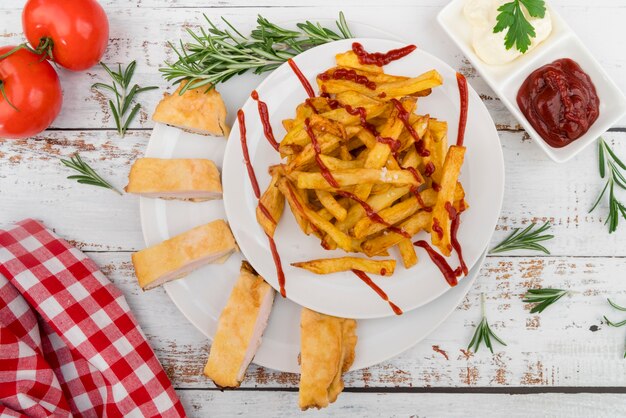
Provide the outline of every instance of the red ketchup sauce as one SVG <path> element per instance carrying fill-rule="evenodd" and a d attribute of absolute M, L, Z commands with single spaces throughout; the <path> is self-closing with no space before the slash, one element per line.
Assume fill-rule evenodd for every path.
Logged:
<path fill-rule="evenodd" d="M 327 81 L 333 79 L 338 80 L 342 80 L 351 81 L 355 83 L 360 84 L 371 90 L 376 90 L 376 83 L 372 81 L 366 76 L 357 74 L 356 70 L 340 68 L 332 72 L 325 72 L 318 75 L 318 78 L 323 81 Z"/>
<path fill-rule="evenodd" d="M 272 215 L 262 202 L 259 199 L 258 206 L 258 207 L 266 218 L 270 220 L 275 226 L 277 222 L 276 221 L 273 217 Z"/>
<path fill-rule="evenodd" d="M 413 186 L 410 190 L 411 192 L 416 198 L 421 208 L 426 212 L 432 212 L 432 207 L 427 207 L 419 191 L 418 187 Z"/>
<path fill-rule="evenodd" d="M 410 115 L 403 106 L 401 102 L 396 99 L 391 100 L 398 112 L 398 116 L 403 123 L 408 132 L 410 133 L 414 140 L 414 145 L 419 155 L 423 157 L 426 157 L 430 155 L 430 151 L 425 148 L 423 141 L 419 136 L 411 124 L 409 119 Z"/>
<path fill-rule="evenodd" d="M 517 102 L 522 112 L 533 127 L 545 141 L 549 145 L 556 148 L 564 147 L 584 135 L 599 116 L 599 99 L 594 85 L 590 78 L 575 61 L 565 58 L 557 60 L 538 69 L 529 75 L 518 91 Z"/>
<path fill-rule="evenodd" d="M 352 44 L 352 50 L 357 56 L 360 63 L 366 65 L 375 65 L 381 67 L 401 58 L 414 51 L 417 47 L 414 45 L 408 45 L 402 48 L 394 49 L 384 53 L 377 52 L 375 53 L 370 53 L 366 51 L 362 44 L 356 42 Z"/>
<path fill-rule="evenodd" d="M 250 180 L 254 193 L 257 199 L 260 199 L 260 190 L 253 166 L 250 161 L 247 143 L 245 119 L 245 115 L 242 109 L 238 109 L 237 116 L 239 124 L 240 136 L 242 149 L 244 160 Z"/>
<path fill-rule="evenodd" d="M 380 287 L 376 285 L 373 281 L 367 274 L 360 270 L 352 269 L 352 272 L 370 287 L 384 300 L 389 304 L 393 311 L 397 315 L 402 315 L 403 311 L 399 307 L 389 300 L 387 295 Z"/>
<path fill-rule="evenodd" d="M 337 190 L 336 193 L 344 197 L 351 199 L 360 204 L 363 208 L 367 216 L 370 220 L 374 222 L 379 223 L 385 226 L 391 231 L 396 233 L 408 239 L 412 236 L 404 230 L 391 224 L 385 220 L 366 202 L 361 199 L 357 196 L 352 193 L 345 191 L 341 190 Z"/>
<path fill-rule="evenodd" d="M 431 177 L 432 175 L 435 171 L 435 166 L 433 162 L 428 162 L 425 167 L 424 170 L 424 175 L 427 177 Z"/>
<path fill-rule="evenodd" d="M 309 118 L 305 118 L 305 129 L 308 135 L 311 140 L 315 154 L 315 160 L 320 169 L 320 171 L 325 180 L 329 183 L 329 185 L 335 188 L 340 188 L 339 184 L 334 177 L 322 160 L 320 156 L 321 152 L 321 148 L 319 143 L 311 127 Z"/>
<path fill-rule="evenodd" d="M 274 136 L 270 121 L 269 120 L 269 114 L 267 104 L 259 99 L 257 91 L 253 89 L 251 96 L 253 100 L 257 101 L 259 116 L 262 123 L 264 134 L 266 138 L 272 147 L 277 151 L 279 151 L 279 145 Z"/>
<path fill-rule="evenodd" d="M 444 277 L 450 286 L 455 286 L 458 284 L 456 272 L 452 269 L 443 256 L 438 253 L 424 240 L 414 242 L 414 245 L 425 249 L 433 262 L 440 270 L 444 276 Z"/>
<path fill-rule="evenodd" d="M 466 127 L 468 110 L 468 87 L 466 78 L 461 74 L 457 72 L 456 75 L 460 98 L 460 111 L 458 131 L 457 141 L 456 146 L 463 146 Z"/>
<path fill-rule="evenodd" d="M 292 70 L 295 74 L 301 83 L 310 98 L 315 97 L 315 93 L 311 85 L 307 79 L 293 60 L 289 58 L 288 63 Z"/>
<path fill-rule="evenodd" d="M 238 109 L 237 116 L 239 124 L 241 145 L 245 163 L 251 184 L 257 199 L 260 199 L 260 190 L 253 166 L 250 161 L 246 135 L 245 115 L 242 109 Z M 281 297 L 286 297 L 285 282 L 286 282 L 281 260 L 273 238 L 266 234 L 269 242 L 272 255 L 276 268 Z M 258 204 L 260 209 L 266 217 L 276 224 L 276 222 L 267 209 L 259 200 Z"/>

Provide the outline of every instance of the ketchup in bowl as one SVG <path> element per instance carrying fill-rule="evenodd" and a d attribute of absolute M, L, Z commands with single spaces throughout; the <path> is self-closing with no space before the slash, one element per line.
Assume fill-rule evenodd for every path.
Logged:
<path fill-rule="evenodd" d="M 517 102 L 521 110 L 533 127 L 551 147 L 560 148 L 569 144 L 584 135 L 599 116 L 599 99 L 594 85 L 590 78 L 574 60 L 563 58 L 541 67 L 529 75 L 518 91 Z"/>

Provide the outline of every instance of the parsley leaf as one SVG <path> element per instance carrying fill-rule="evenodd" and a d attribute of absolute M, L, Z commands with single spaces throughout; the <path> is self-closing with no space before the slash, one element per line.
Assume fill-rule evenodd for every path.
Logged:
<path fill-rule="evenodd" d="M 528 49 L 531 43 L 531 38 L 536 37 L 536 32 L 524 14 L 522 8 L 524 6 L 530 16 L 541 18 L 545 16 L 546 9 L 544 0 L 515 0 L 504 4 L 497 9 L 500 13 L 497 17 L 497 22 L 493 30 L 494 33 L 498 33 L 508 29 L 505 38 L 505 47 L 508 50 L 515 46 L 520 52 L 525 53 Z"/>

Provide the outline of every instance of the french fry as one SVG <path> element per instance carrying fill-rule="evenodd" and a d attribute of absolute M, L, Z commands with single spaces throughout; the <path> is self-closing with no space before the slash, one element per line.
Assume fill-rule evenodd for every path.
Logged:
<path fill-rule="evenodd" d="M 347 210 L 338 203 L 330 192 L 322 190 L 315 190 L 315 194 L 323 206 L 332 214 L 334 218 L 340 221 L 344 220 L 347 215 Z"/>
<path fill-rule="evenodd" d="M 317 82 L 320 90 L 330 94 L 338 94 L 347 91 L 355 91 L 371 97 L 380 97 L 382 96 L 391 98 L 409 96 L 438 86 L 442 84 L 443 80 L 440 74 L 435 70 L 431 70 L 417 77 L 399 81 L 378 84 L 374 90 L 370 89 L 364 85 L 352 81 L 331 79 L 326 81 L 321 81 L 318 77 Z"/>
<path fill-rule="evenodd" d="M 364 183 L 372 184 L 391 184 L 400 186 L 404 185 L 419 186 L 421 183 L 409 172 L 405 170 L 369 169 L 363 168 L 336 171 L 332 172 L 332 176 L 341 187 L 356 185 Z M 297 179 L 298 188 L 307 189 L 320 189 L 325 190 L 332 189 L 332 187 L 321 173 L 310 172 L 295 171 L 291 173 L 293 177 Z"/>
<path fill-rule="evenodd" d="M 336 62 L 337 66 L 357 69 L 374 73 L 383 73 L 383 68 L 372 64 L 368 65 L 361 64 L 358 57 L 352 50 L 342 53 L 336 55 Z"/>
<path fill-rule="evenodd" d="M 446 156 L 443 166 L 443 172 L 440 184 L 440 190 L 438 194 L 436 203 L 432 213 L 431 234 L 431 241 L 440 251 L 444 256 L 449 256 L 452 251 L 450 230 L 451 222 L 449 214 L 446 205 L 452 205 L 454 201 L 454 194 L 464 157 L 465 151 L 465 147 L 451 146 Z"/>
<path fill-rule="evenodd" d="M 383 234 L 365 241 L 363 242 L 361 247 L 367 256 L 372 257 L 380 254 L 393 246 L 407 239 L 395 232 L 390 232 L 387 234 Z M 398 225 L 399 227 L 410 235 L 414 235 L 430 226 L 431 218 L 431 213 L 420 211 L 409 218 L 405 221 Z"/>
<path fill-rule="evenodd" d="M 284 197 L 277 187 L 277 183 L 281 175 L 281 170 L 276 169 L 272 174 L 271 182 L 266 190 L 261 197 L 256 210 L 256 215 L 257 221 L 262 227 L 265 232 L 268 236 L 273 237 L 276 228 L 284 209 L 284 205 L 285 201 Z M 271 218 L 267 218 L 269 214 Z"/>
<path fill-rule="evenodd" d="M 408 269 L 417 264 L 418 260 L 417 254 L 416 254 L 414 246 L 410 239 L 405 238 L 398 243 L 398 248 L 405 268 Z"/>
<path fill-rule="evenodd" d="M 341 231 L 328 221 L 324 219 L 308 207 L 294 187 L 287 178 L 281 178 L 278 182 L 278 187 L 289 203 L 291 208 L 298 212 L 301 216 L 321 231 L 329 235 L 337 244 L 341 248 L 348 252 L 352 251 L 353 247 L 351 238 L 346 234 Z"/>
<path fill-rule="evenodd" d="M 360 270 L 368 273 L 385 276 L 391 276 L 395 272 L 396 260 L 376 260 L 354 257 L 341 257 L 339 258 L 333 258 L 313 260 L 305 262 L 292 263 L 292 266 L 305 269 L 320 275 L 344 271 L 356 270 Z"/>
<path fill-rule="evenodd" d="M 344 158 L 341 159 L 325 155 L 321 155 L 320 157 L 323 162 L 329 170 L 334 171 L 354 169 L 363 168 L 364 161 L 360 160 L 348 160 Z"/>

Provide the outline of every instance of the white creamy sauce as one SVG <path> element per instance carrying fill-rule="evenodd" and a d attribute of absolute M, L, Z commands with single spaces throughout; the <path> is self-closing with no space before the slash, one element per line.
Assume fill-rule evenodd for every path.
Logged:
<path fill-rule="evenodd" d="M 507 30 L 497 33 L 493 33 L 493 29 L 497 22 L 496 18 L 499 13 L 497 9 L 504 3 L 510 2 L 510 0 L 466 0 L 464 11 L 465 17 L 472 27 L 472 45 L 479 58 L 488 64 L 493 65 L 500 65 L 508 63 L 523 55 L 515 46 L 508 50 L 506 49 L 504 40 Z M 552 22 L 549 11 L 547 9 L 544 18 L 535 18 L 530 16 L 524 6 L 521 6 L 524 14 L 534 28 L 537 36 L 531 39 L 531 44 L 528 49 L 527 53 L 532 50 L 549 36 L 552 30 Z"/>

